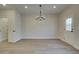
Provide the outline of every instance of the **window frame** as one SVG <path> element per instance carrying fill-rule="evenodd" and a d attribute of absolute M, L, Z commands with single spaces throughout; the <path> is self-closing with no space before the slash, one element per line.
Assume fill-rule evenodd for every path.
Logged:
<path fill-rule="evenodd" d="M 72 25 L 73 25 L 73 19 L 72 16 L 70 16 L 65 19 L 65 30 L 71 32 L 73 31 L 73 28 L 72 28 L 73 26 Z M 69 18 L 71 18 L 71 22 L 69 22 L 70 24 L 67 24 L 68 21 L 70 21 L 70 19 Z M 68 26 L 68 25 L 70 25 Z M 70 26 L 70 27 L 69 26 Z M 69 27 L 69 28 L 68 28 Z"/>

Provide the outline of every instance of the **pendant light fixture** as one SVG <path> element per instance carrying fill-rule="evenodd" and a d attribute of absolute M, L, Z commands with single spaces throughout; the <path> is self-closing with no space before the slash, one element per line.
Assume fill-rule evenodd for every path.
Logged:
<path fill-rule="evenodd" d="M 43 21 L 41 20 L 45 20 L 45 18 L 46 17 L 42 16 L 42 9 L 41 11 L 42 5 L 39 5 L 40 9 L 40 15 L 36 17 L 36 20 Z"/>

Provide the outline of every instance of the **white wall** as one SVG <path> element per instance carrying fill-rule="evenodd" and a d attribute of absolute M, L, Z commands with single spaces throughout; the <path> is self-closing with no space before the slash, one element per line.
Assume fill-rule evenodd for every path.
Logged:
<path fill-rule="evenodd" d="M 20 32 L 21 28 L 20 30 L 20 15 L 17 11 L 13 10 L 0 10 L 0 17 L 3 18 L 8 18 L 9 22 L 8 23 L 8 42 L 15 42 L 19 40 L 20 40 L 21 36 L 20 35 L 21 30 Z M 16 32 L 13 32 L 14 31 Z"/>
<path fill-rule="evenodd" d="M 60 18 L 59 22 L 60 20 L 59 25 L 59 32 L 60 34 L 59 35 L 60 39 L 70 44 L 76 48 L 79 49 L 79 35 L 78 37 L 79 33 L 79 29 L 78 28 L 79 26 L 75 26 L 78 25 L 79 25 L 79 5 L 72 5 L 72 6 L 66 9 L 61 13 L 59 17 Z M 73 20 L 74 32 L 69 32 L 64 30 L 65 28 L 64 22 L 68 16 L 72 16 Z M 77 30 L 76 31 L 76 29 L 77 29 Z"/>
<path fill-rule="evenodd" d="M 8 40 L 9 42 L 14 41 L 13 38 L 13 34 L 12 33 L 15 26 L 15 11 L 13 10 L 0 10 L 0 17 L 3 18 L 8 18 L 9 23 L 7 24 L 9 25 L 8 32 Z"/>
<path fill-rule="evenodd" d="M 40 21 L 42 22 L 35 20 L 35 17 L 38 16 L 33 14 L 32 16 L 32 14 L 30 15 L 25 14 L 27 15 L 22 15 L 22 21 L 21 19 L 22 25 L 22 38 L 25 39 L 58 39 L 58 19 L 57 15 L 44 15 L 46 18 L 46 20 Z"/>
<path fill-rule="evenodd" d="M 21 17 L 20 13 L 16 11 L 15 18 L 15 27 L 14 32 L 15 30 L 14 34 L 14 38 L 16 42 L 17 41 L 21 40 Z"/>
<path fill-rule="evenodd" d="M 4 17 L 9 19 L 9 23 L 8 38 L 8 42 L 15 42 L 21 39 L 58 39 L 58 16 L 56 15 L 45 15 L 46 19 L 45 21 L 39 22 L 41 21 L 36 21 L 35 18 L 37 15 L 32 15 L 34 14 L 24 15 L 26 14 L 22 15 L 21 15 L 15 10 L 0 10 L 0 17 L 3 17 L 4 19 Z M 14 31 L 16 32 L 13 32 Z"/>

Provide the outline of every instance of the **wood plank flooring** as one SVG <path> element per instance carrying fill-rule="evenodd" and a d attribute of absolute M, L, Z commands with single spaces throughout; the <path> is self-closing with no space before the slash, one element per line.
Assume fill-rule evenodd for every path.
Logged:
<path fill-rule="evenodd" d="M 56 39 L 57 40 L 53 39 L 47 39 L 49 40 L 45 39 L 47 40 L 43 39 L 44 40 L 39 39 L 35 40 L 37 39 L 27 39 L 25 40 L 21 40 L 15 43 L 9 43 L 6 41 L 0 43 L 0 54 L 78 54 L 79 52 L 79 51 L 78 51 L 69 45 L 61 41 Z"/>

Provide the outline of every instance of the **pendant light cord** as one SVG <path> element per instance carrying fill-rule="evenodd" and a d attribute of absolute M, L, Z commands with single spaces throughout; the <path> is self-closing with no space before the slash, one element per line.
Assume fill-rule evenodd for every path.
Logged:
<path fill-rule="evenodd" d="M 42 5 L 40 5 L 40 18 L 42 16 L 42 12 L 41 9 Z"/>
<path fill-rule="evenodd" d="M 46 17 L 42 16 L 42 5 L 39 5 L 40 11 L 39 12 L 40 14 L 39 15 L 36 19 L 36 20 L 40 20 L 41 21 L 46 19 L 44 18 Z"/>

